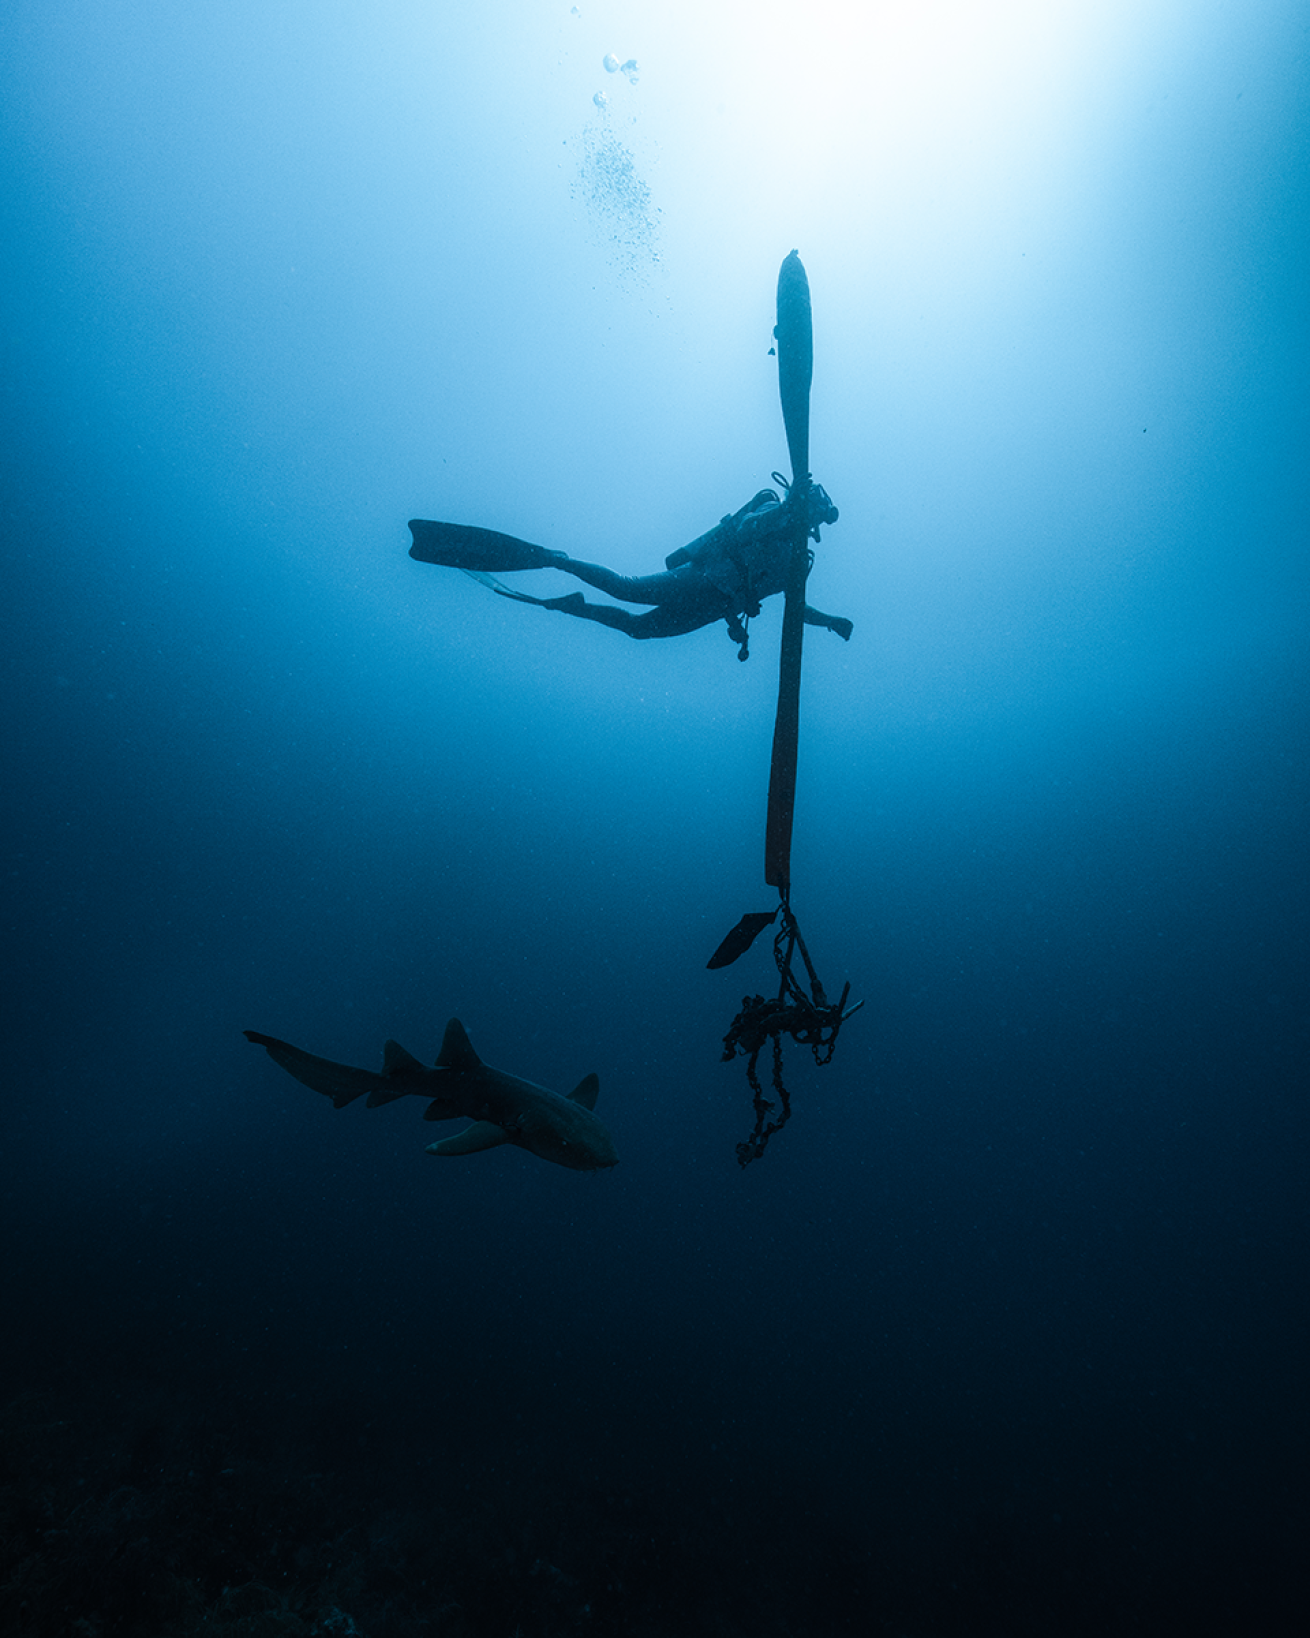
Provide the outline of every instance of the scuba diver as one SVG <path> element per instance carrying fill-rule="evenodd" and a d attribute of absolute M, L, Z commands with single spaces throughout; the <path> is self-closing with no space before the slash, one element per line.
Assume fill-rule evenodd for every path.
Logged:
<path fill-rule="evenodd" d="M 462 570 L 500 595 L 609 626 L 636 639 L 680 636 L 723 619 L 743 661 L 749 657 L 746 621 L 758 614 L 763 599 L 783 590 L 797 525 L 791 492 L 783 500 L 774 489 L 765 489 L 702 536 L 667 556 L 665 572 L 632 577 L 488 529 L 412 519 L 410 557 Z M 587 602 L 580 591 L 547 599 L 512 590 L 494 578 L 494 573 L 543 568 L 557 568 L 615 599 L 650 606 L 648 613 Z M 804 495 L 806 535 L 818 542 L 820 525 L 837 521 L 838 511 L 820 485 L 808 484 Z M 806 604 L 804 622 L 827 628 L 848 641 L 853 629 L 851 620 L 823 613 Z"/>

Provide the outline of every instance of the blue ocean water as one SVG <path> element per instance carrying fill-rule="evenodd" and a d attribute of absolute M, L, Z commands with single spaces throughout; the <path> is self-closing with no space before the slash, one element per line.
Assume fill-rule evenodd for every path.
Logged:
<path fill-rule="evenodd" d="M 4 1626 L 15 1633 L 908 1634 L 1285 1630 L 1305 1529 L 1306 1191 L 1307 25 L 1300 6 L 1175 5 L 933 10 L 601 4 L 171 6 L 14 0 L 0 29 L 5 367 L 7 1064 Z M 766 603 L 743 665 L 721 626 L 656 644 L 512 602 L 407 554 L 410 516 L 483 524 L 640 575 L 787 468 L 771 338 L 777 265 L 799 246 L 814 299 L 813 470 L 842 510 L 817 549 L 809 596 L 856 631 L 807 631 L 792 898 L 826 985 L 865 1001 L 824 1069 L 788 1048 L 793 1120 L 745 1172 L 734 1157 L 753 1120 L 743 1064 L 719 1056 L 742 995 L 774 981 L 765 943 L 722 973 L 704 962 L 742 912 L 770 908 L 761 862 L 781 610 Z M 335 1111 L 242 1039 L 248 1028 L 372 1069 L 391 1035 L 428 1063 L 456 1014 L 487 1061 L 563 1092 L 594 1069 L 619 1168 L 580 1176 L 514 1150 L 437 1160 L 416 1102 Z M 575 589 L 544 573 L 516 581 L 539 596 Z"/>

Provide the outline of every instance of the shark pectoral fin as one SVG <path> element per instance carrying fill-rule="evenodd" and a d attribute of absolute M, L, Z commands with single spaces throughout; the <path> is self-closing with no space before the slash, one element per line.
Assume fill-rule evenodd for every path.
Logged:
<path fill-rule="evenodd" d="M 276 1038 L 251 1031 L 244 1031 L 246 1038 L 255 1044 L 263 1046 L 274 1061 L 301 1083 L 331 1098 L 336 1108 L 342 1108 L 362 1095 L 386 1088 L 385 1079 L 375 1073 L 334 1062 L 308 1053 Z"/>
<path fill-rule="evenodd" d="M 595 1073 L 591 1073 L 584 1078 L 568 1096 L 569 1101 L 575 1102 L 589 1110 L 594 1110 L 599 1091 L 599 1076 Z"/>
<path fill-rule="evenodd" d="M 464 1027 L 458 1018 L 451 1018 L 447 1024 L 440 1053 L 436 1061 L 436 1067 L 471 1073 L 483 1067 L 482 1061 L 472 1047 Z"/>
<path fill-rule="evenodd" d="M 491 1122 L 474 1122 L 460 1133 L 426 1146 L 426 1153 L 447 1156 L 460 1156 L 479 1152 L 505 1144 L 509 1141 L 509 1136 L 503 1127 Z"/>

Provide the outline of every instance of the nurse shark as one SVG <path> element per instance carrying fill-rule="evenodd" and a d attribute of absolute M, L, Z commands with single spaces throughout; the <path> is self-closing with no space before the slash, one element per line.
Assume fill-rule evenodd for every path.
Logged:
<path fill-rule="evenodd" d="M 433 1121 L 467 1116 L 473 1123 L 457 1134 L 429 1145 L 426 1152 L 443 1156 L 466 1155 L 510 1143 L 555 1164 L 584 1172 L 612 1167 L 618 1160 L 609 1132 L 593 1112 L 599 1089 L 599 1076 L 589 1073 L 567 1097 L 486 1065 L 473 1048 L 460 1020 L 452 1017 L 447 1024 L 440 1053 L 433 1068 L 427 1068 L 393 1040 L 386 1041 L 382 1074 L 340 1064 L 308 1053 L 281 1040 L 252 1031 L 243 1032 L 248 1040 L 265 1048 L 272 1059 L 300 1082 L 327 1096 L 339 1109 L 367 1093 L 370 1108 L 411 1094 L 431 1099 L 424 1118 Z"/>

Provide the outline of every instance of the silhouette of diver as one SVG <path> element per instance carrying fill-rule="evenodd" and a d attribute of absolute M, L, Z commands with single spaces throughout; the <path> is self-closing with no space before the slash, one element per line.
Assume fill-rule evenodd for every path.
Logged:
<path fill-rule="evenodd" d="M 412 519 L 411 558 L 461 569 L 503 596 L 597 622 L 641 639 L 679 636 L 723 619 L 743 661 L 748 657 L 745 620 L 759 614 L 762 600 L 783 590 L 796 526 L 791 494 L 784 501 L 773 488 L 763 490 L 701 537 L 667 556 L 665 572 L 633 577 L 486 529 Z M 535 597 L 508 588 L 494 578 L 496 572 L 555 567 L 618 600 L 652 606 L 644 613 L 586 601 L 580 591 L 554 598 Z M 838 511 L 820 485 L 807 487 L 807 535 L 818 541 L 820 524 L 837 522 Z M 852 621 L 823 613 L 806 604 L 804 622 L 827 628 L 849 641 Z"/>

